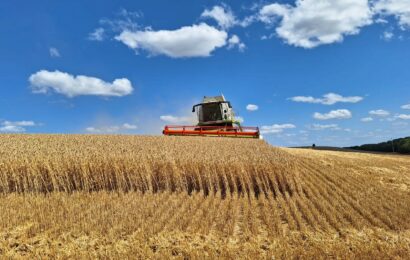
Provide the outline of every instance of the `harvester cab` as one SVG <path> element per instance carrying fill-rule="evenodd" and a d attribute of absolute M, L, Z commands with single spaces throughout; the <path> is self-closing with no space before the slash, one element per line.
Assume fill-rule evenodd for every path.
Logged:
<path fill-rule="evenodd" d="M 197 114 L 198 124 L 195 126 L 182 126 L 168 125 L 164 127 L 163 134 L 166 135 L 189 136 L 208 136 L 231 137 L 239 137 L 260 138 L 259 127 L 242 127 L 239 121 L 235 119 L 234 111 L 230 102 L 226 100 L 222 94 L 221 96 L 209 97 L 204 97 L 202 102 L 193 106 L 192 112 Z"/>
<path fill-rule="evenodd" d="M 198 120 L 198 126 L 232 126 L 235 124 L 240 125 L 239 121 L 235 121 L 234 112 L 230 102 L 225 100 L 224 96 L 222 94 L 221 96 L 211 97 L 204 97 L 203 102 L 199 104 L 193 106 L 192 113 L 196 112 Z"/>

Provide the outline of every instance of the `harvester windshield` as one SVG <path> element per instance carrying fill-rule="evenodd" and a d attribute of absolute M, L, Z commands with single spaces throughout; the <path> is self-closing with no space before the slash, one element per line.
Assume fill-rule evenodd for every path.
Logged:
<path fill-rule="evenodd" d="M 198 107 L 198 117 L 200 122 L 206 122 L 223 120 L 221 111 L 221 107 L 219 103 L 210 103 L 208 104 L 203 104 L 199 106 Z"/>

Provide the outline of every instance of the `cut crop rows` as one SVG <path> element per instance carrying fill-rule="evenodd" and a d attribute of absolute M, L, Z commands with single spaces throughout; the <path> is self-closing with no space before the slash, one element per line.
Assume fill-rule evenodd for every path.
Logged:
<path fill-rule="evenodd" d="M 358 242 L 363 248 L 353 255 L 370 256 L 365 249 L 368 239 L 375 239 L 373 250 L 385 250 L 386 255 L 407 253 L 409 249 L 410 209 L 410 162 L 409 157 L 356 154 L 275 148 L 259 140 L 216 138 L 199 138 L 72 135 L 0 135 L 0 247 L 0 254 L 5 251 L 7 256 L 20 255 L 22 242 L 28 249 L 41 248 L 42 233 L 57 241 L 65 241 L 75 249 L 81 237 L 94 238 L 99 247 L 87 251 L 97 253 L 91 257 L 106 256 L 101 249 L 108 246 L 107 241 L 123 241 L 123 246 L 128 245 L 127 253 L 138 247 L 137 255 L 147 256 L 160 254 L 182 256 L 189 251 L 189 256 L 195 257 L 194 251 L 186 250 L 203 246 L 210 250 L 207 255 L 217 257 L 233 248 L 244 250 L 243 245 L 254 245 L 246 252 L 257 255 L 286 257 L 286 251 L 304 255 L 291 245 L 293 239 L 317 251 L 320 246 L 311 241 L 330 240 L 336 237 L 350 239 L 339 242 L 346 246 L 347 241 L 356 241 L 351 234 L 365 234 L 366 239 Z M 65 246 L 49 245 L 53 250 L 68 252 Z M 352 251 L 340 251 L 338 256 L 347 257 Z M 333 241 L 334 250 L 343 250 Z M 392 237 L 389 241 L 383 241 L 378 237 Z M 402 239 L 393 240 L 398 233 Z M 113 252 L 120 252 L 118 244 Z M 302 242 L 309 237 L 311 242 Z"/>

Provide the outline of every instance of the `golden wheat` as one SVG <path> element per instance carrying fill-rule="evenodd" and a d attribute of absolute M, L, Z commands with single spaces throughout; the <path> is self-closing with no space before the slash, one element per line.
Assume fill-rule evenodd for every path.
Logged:
<path fill-rule="evenodd" d="M 410 252 L 410 157 L 275 148 L 259 140 L 216 138 L 133 136 L 57 135 L 0 135 L 0 255 L 9 258 L 20 257 L 35 258 L 218 258 L 318 258 L 407 258 Z"/>
<path fill-rule="evenodd" d="M 204 138 L 189 138 L 185 139 L 175 138 L 119 136 L 84 136 L 52 135 L 39 137 L 32 135 L 3 135 L 0 139 L 1 154 L 0 163 L 0 193 L 21 192 L 62 192 L 112 190 L 119 191 L 159 192 L 167 190 L 192 192 L 200 191 L 206 194 L 220 191 L 224 196 L 228 193 L 264 193 L 273 188 L 260 183 L 264 182 L 274 183 L 276 178 L 285 184 L 284 188 L 289 188 L 286 183 L 288 176 L 292 174 L 291 159 L 285 152 L 271 147 L 261 141 L 208 139 Z"/>

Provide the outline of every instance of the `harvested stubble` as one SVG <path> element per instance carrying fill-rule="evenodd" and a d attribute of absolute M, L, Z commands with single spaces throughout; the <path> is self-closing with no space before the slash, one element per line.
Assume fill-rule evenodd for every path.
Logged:
<path fill-rule="evenodd" d="M 294 258 L 407 258 L 410 252 L 410 157 L 401 156 L 375 155 L 276 148 L 272 147 L 262 141 L 241 139 L 115 136 L 53 135 L 0 135 L 0 256 L 10 257 L 71 258 L 94 257 L 187 258 Z"/>

